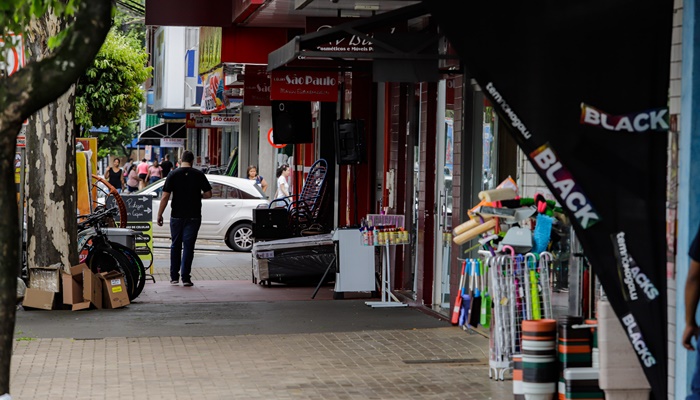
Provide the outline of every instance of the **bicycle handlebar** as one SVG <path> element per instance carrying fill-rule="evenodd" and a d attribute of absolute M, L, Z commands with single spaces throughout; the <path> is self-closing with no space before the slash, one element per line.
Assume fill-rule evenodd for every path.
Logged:
<path fill-rule="evenodd" d="M 84 215 L 79 215 L 78 218 L 85 218 L 85 220 L 78 223 L 78 230 L 83 229 L 88 227 L 93 226 L 102 221 L 106 218 L 110 216 L 114 217 L 114 216 L 118 215 L 119 210 L 118 207 L 113 207 L 111 208 L 98 210 L 90 214 Z"/>

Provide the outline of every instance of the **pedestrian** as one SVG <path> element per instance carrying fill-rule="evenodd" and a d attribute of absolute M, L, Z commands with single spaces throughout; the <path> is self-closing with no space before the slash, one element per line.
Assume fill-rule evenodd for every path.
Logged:
<path fill-rule="evenodd" d="M 194 248 L 201 222 L 202 199 L 208 199 L 212 197 L 212 187 L 204 173 L 192 167 L 194 156 L 191 151 L 185 151 L 182 156 L 180 167 L 172 171 L 168 176 L 163 187 L 162 196 L 157 216 L 157 226 L 163 226 L 163 213 L 172 194 L 173 198 L 170 217 L 171 244 L 170 253 L 170 284 L 178 285 L 181 277 L 184 286 L 193 286 L 191 278 L 191 268 L 194 256 Z"/>
<path fill-rule="evenodd" d="M 268 184 L 264 178 L 257 173 L 257 167 L 252 165 L 250 165 L 247 169 L 246 175 L 249 180 L 254 180 L 256 184 L 260 185 L 261 189 L 262 189 L 263 193 L 265 193 L 268 186 Z"/>
<path fill-rule="evenodd" d="M 130 167 L 128 172 L 126 184 L 128 189 L 130 193 L 138 191 L 139 187 L 139 182 L 136 165 L 132 164 Z"/>
<path fill-rule="evenodd" d="M 128 174 L 132 165 L 133 165 L 133 160 L 131 157 L 127 159 L 129 160 L 125 163 L 123 170 L 124 168 L 124 178 L 127 179 L 128 179 Z"/>
<path fill-rule="evenodd" d="M 173 164 L 170 160 L 170 155 L 166 153 L 160 165 L 162 169 L 162 175 L 163 177 L 167 177 L 170 172 L 173 168 Z"/>
<path fill-rule="evenodd" d="M 120 167 L 120 158 L 114 158 L 112 165 L 105 173 L 104 177 L 108 182 L 111 185 L 116 189 L 118 193 L 121 193 L 123 188 L 127 186 L 124 180 L 123 171 Z"/>
<path fill-rule="evenodd" d="M 139 189 L 143 189 L 146 185 L 146 179 L 148 175 L 148 170 L 149 166 L 147 162 L 146 158 L 143 158 L 137 167 L 137 171 L 139 179 Z"/>
<path fill-rule="evenodd" d="M 700 229 L 699 229 L 692 243 L 688 254 L 690 259 L 690 264 L 685 286 L 685 322 L 686 326 L 682 336 L 682 343 L 685 348 L 692 351 L 697 347 L 697 339 L 700 332 L 695 316 L 700 298 Z M 685 400 L 700 400 L 700 354 L 697 354 L 695 370 L 691 382 L 691 394 Z M 695 348 L 692 343 L 694 337 L 696 340 Z"/>
<path fill-rule="evenodd" d="M 289 165 L 284 164 L 277 169 L 277 189 L 274 199 L 284 198 L 290 196 L 289 184 L 287 179 L 291 172 Z"/>
<path fill-rule="evenodd" d="M 152 165 L 148 167 L 148 173 L 147 178 L 148 184 L 151 184 L 161 179 L 162 175 L 162 167 L 159 166 L 158 160 L 154 160 Z"/>

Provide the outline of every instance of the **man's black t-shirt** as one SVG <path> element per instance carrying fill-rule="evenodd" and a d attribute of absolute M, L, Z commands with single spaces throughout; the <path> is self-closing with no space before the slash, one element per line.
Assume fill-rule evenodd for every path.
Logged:
<path fill-rule="evenodd" d="M 689 254 L 690 258 L 696 261 L 700 262 L 700 227 L 690 247 Z"/>
<path fill-rule="evenodd" d="M 163 177 L 167 177 L 169 173 L 172 169 L 173 168 L 173 164 L 171 161 L 167 160 L 166 160 L 162 162 L 161 163 L 160 165 L 162 169 L 162 175 Z"/>
<path fill-rule="evenodd" d="M 201 218 L 201 200 L 203 192 L 211 191 L 212 187 L 203 172 L 191 167 L 182 167 L 174 170 L 169 174 L 163 187 L 163 191 L 171 193 L 172 200 L 171 207 L 172 208 L 171 217 L 178 218 Z"/>

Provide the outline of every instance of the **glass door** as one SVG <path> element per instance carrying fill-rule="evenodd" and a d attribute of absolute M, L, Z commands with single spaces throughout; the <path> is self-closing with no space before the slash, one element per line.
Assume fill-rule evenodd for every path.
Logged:
<path fill-rule="evenodd" d="M 435 188 L 436 192 L 435 219 L 435 239 L 434 288 L 433 309 L 448 316 L 450 312 L 450 281 L 452 214 L 453 197 L 452 193 L 453 159 L 453 123 L 454 111 L 446 109 L 446 80 L 441 80 L 438 87 L 438 105 L 436 157 L 436 172 Z"/>

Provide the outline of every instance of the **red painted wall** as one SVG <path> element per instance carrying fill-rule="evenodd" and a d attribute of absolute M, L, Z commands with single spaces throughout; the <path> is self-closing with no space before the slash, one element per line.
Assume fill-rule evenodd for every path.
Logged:
<path fill-rule="evenodd" d="M 287 29 L 281 28 L 256 28 L 234 27 L 226 27 L 222 29 L 222 51 L 221 56 L 222 62 L 248 63 L 255 64 L 268 64 L 268 54 L 287 43 L 288 35 Z"/>

